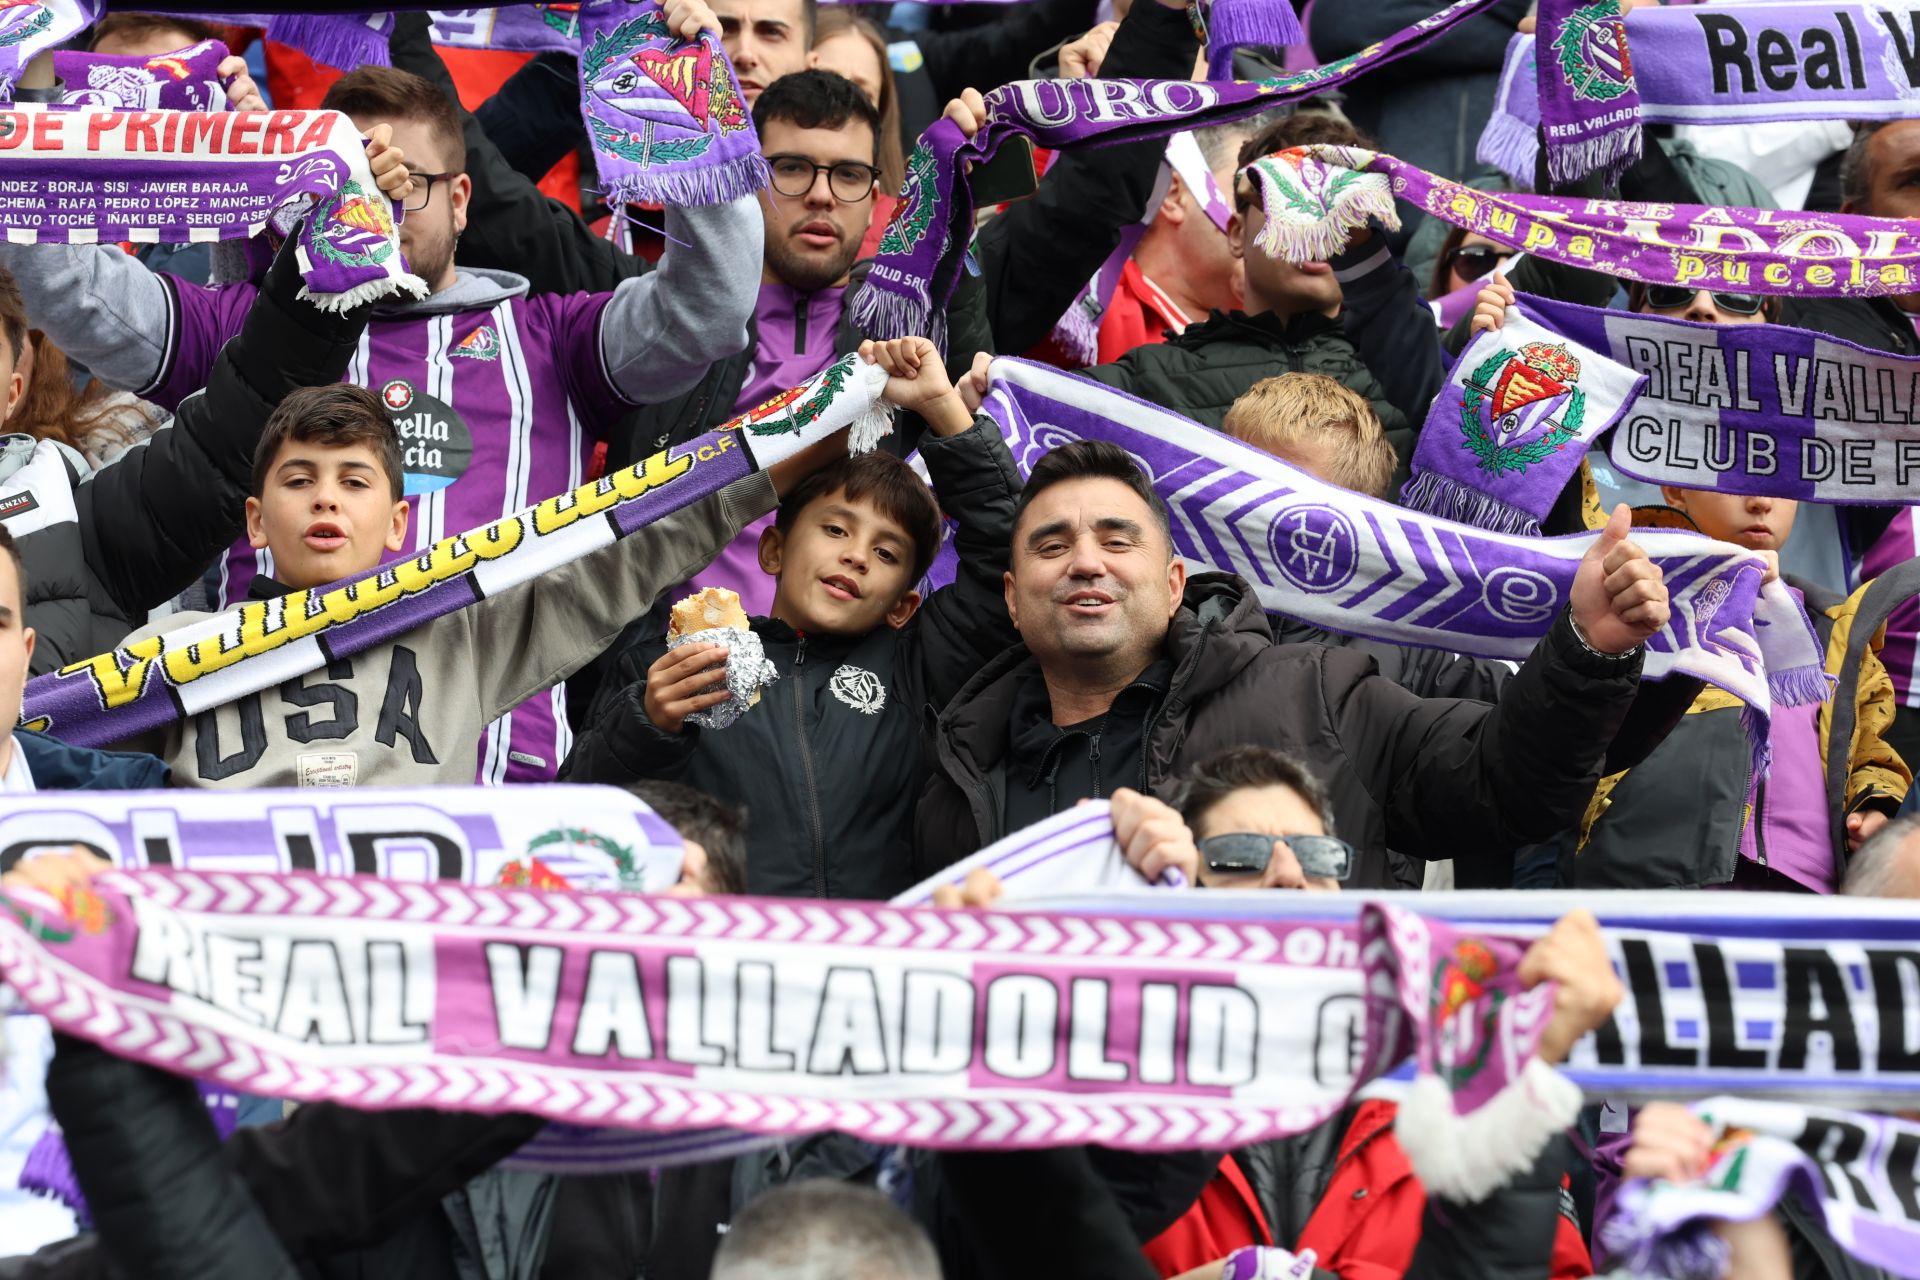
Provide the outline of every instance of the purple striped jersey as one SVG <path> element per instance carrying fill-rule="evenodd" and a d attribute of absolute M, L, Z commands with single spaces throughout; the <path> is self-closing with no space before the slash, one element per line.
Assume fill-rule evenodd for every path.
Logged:
<path fill-rule="evenodd" d="M 529 295 L 522 292 L 485 306 L 436 314 L 428 303 L 398 313 L 375 311 L 345 378 L 380 394 L 399 427 L 411 511 L 406 545 L 387 560 L 415 556 L 447 536 L 464 532 L 582 483 L 591 447 L 630 406 L 613 386 L 602 361 L 598 322 L 612 294 Z M 238 333 L 256 291 L 251 285 L 199 287 L 163 275 L 174 298 L 172 356 L 145 397 L 170 409 L 204 384 L 222 345 Z M 551 780 L 571 746 L 562 685 L 554 687 L 487 727 L 476 781 L 486 785 Z M 253 577 L 274 572 L 269 551 L 251 549 L 244 539 L 231 548 L 222 566 L 219 608 L 244 599 Z"/>

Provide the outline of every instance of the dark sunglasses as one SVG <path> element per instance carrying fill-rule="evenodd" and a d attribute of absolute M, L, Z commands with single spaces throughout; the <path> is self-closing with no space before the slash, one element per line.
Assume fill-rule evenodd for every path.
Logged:
<path fill-rule="evenodd" d="M 1481 278 L 1514 255 L 1514 250 L 1488 245 L 1457 246 L 1448 256 L 1448 266 L 1454 273 L 1471 280 Z"/>
<path fill-rule="evenodd" d="M 1646 292 L 1647 305 L 1654 310 L 1667 311 L 1683 309 L 1690 305 L 1697 291 L 1683 286 L 1661 285 L 1648 285 Z M 1748 316 L 1760 313 L 1765 305 L 1762 295 L 1716 291 L 1710 294 L 1717 309 L 1726 314 Z"/>
<path fill-rule="evenodd" d="M 1283 841 L 1293 853 L 1304 874 L 1343 881 L 1350 875 L 1353 850 L 1348 843 L 1335 837 L 1303 835 L 1274 836 L 1250 833 L 1226 833 L 1205 838 L 1196 843 L 1209 872 L 1230 875 L 1260 875 L 1267 869 L 1276 841 Z"/>

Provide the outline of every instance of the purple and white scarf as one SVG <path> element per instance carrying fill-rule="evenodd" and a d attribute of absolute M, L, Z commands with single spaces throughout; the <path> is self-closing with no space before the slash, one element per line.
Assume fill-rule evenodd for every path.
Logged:
<path fill-rule="evenodd" d="M 1573 574 L 1592 537 L 1528 538 L 1460 525 L 1326 484 L 1264 452 L 1123 392 L 1031 362 L 1002 358 L 993 362 L 991 391 L 981 410 L 1000 424 L 1016 464 L 1026 473 L 1045 452 L 1076 439 L 1099 439 L 1118 445 L 1133 455 L 1169 507 L 1175 552 L 1191 562 L 1239 575 L 1251 583 L 1266 609 L 1342 633 L 1499 659 L 1524 660 L 1569 599 Z M 1805 614 L 1780 582 L 1761 586 L 1762 563 L 1748 552 L 1689 533 L 1647 530 L 1635 539 L 1662 568 L 1671 596 L 1672 622 L 1648 642 L 1644 674 L 1654 680 L 1676 672 L 1704 679 L 1741 699 L 1753 714 L 1749 732 L 1764 743 L 1761 719 L 1775 700 L 1789 706 L 1824 700 L 1828 689 L 1820 647 Z"/>
<path fill-rule="evenodd" d="M 1412 458 L 1412 477 L 1402 491 L 1402 503 L 1413 509 L 1502 532 L 1538 535 L 1541 522 L 1576 472 L 1590 445 L 1620 420 L 1646 380 L 1645 376 L 1536 322 L 1518 304 L 1507 309 L 1503 327 L 1478 333 L 1461 353 L 1432 406 Z"/>
<path fill-rule="evenodd" d="M 1413 1056 L 1445 1079 L 1443 1109 L 1484 1109 L 1527 1070 L 1553 989 L 1522 990 L 1515 965 L 1524 944 L 1424 922 L 1395 906 L 1364 907 L 1358 928 L 1266 921 L 1210 930 L 1196 951 L 1153 922 L 774 900 L 594 895 L 405 884 L 374 896 L 366 879 L 114 871 L 56 903 L 36 893 L 0 894 L 0 975 L 51 1024 L 128 1057 L 247 1092 L 372 1109 L 423 1105 L 479 1113 L 527 1112 L 565 1123 L 699 1133 L 720 1124 L 773 1137 L 835 1128 L 872 1142 L 999 1150 L 1087 1142 L 1143 1151 L 1238 1145 L 1310 1129 L 1337 1113 L 1359 1086 Z M 1329 1000 L 1351 1005 L 1359 1039 L 1318 1063 L 1297 1011 Z M 1333 952 L 1358 956 L 1347 970 L 1316 963 Z"/>
<path fill-rule="evenodd" d="M 74 51 L 57 51 L 53 57 L 54 72 L 65 87 L 61 104 L 133 111 L 171 110 L 216 112 L 228 109 L 227 91 L 217 69 L 230 53 L 220 40 L 208 40 L 173 53 L 151 56 L 116 56 Z"/>
<path fill-rule="evenodd" d="M 1828 1237 L 1851 1257 L 1896 1276 L 1920 1277 L 1920 1126 L 1885 1116 L 1724 1095 L 1700 1102 L 1692 1109 L 1715 1130 L 1716 1144 L 1703 1177 L 1691 1183 L 1631 1179 L 1617 1191 L 1613 1216 L 1599 1227 L 1612 1256 L 1632 1270 L 1679 1280 L 1720 1280 L 1730 1259 L 1729 1246 L 1712 1232 L 1714 1222 L 1747 1222 L 1762 1217 L 1789 1195 L 1818 1216 Z"/>
<path fill-rule="evenodd" d="M 338 112 L 138 112 L 52 107 L 37 111 L 0 110 L 0 225 L 11 243 L 69 242 L 195 243 L 254 237 L 269 229 L 288 235 L 296 218 L 303 295 L 328 310 L 342 310 L 399 293 L 423 298 L 427 286 L 407 269 L 398 243 L 397 208 L 373 180 L 359 131 Z"/>
<path fill-rule="evenodd" d="M 871 448 L 889 427 L 888 411 L 879 401 L 886 373 L 854 354 L 837 361 L 811 380 L 713 431 L 476 530 L 443 540 L 415 559 L 396 562 L 357 579 L 245 604 L 162 636 L 152 637 L 37 677 L 29 683 L 23 706 L 24 723 L 77 745 L 106 746 L 283 682 L 396 637 L 413 628 L 601 547 L 843 429 L 850 432 L 849 447 L 856 452 Z"/>
<path fill-rule="evenodd" d="M 1541 55 L 1535 59 L 1537 87 L 1550 180 L 1558 187 L 1571 184 L 1591 173 L 1600 173 L 1610 187 L 1640 158 L 1642 142 L 1639 97 L 1627 36 L 1617 0 L 1540 0 L 1537 14 Z"/>
<path fill-rule="evenodd" d="M 1783 2 L 1635 8 L 1625 16 L 1642 120 L 1652 123 L 1753 123 L 1788 120 L 1887 120 L 1911 118 L 1920 99 L 1920 0 Z M 1533 35 L 1516 35 L 1509 44 L 1494 108 L 1479 144 L 1478 157 L 1525 186 L 1533 182 L 1541 116 Z"/>
<path fill-rule="evenodd" d="M 1604 310 L 1521 295 L 1520 307 L 1552 331 L 1597 349 L 1646 377 L 1639 395 L 1612 438 L 1608 454 L 1617 470 L 1650 483 L 1841 504 L 1906 505 L 1920 479 L 1920 359 L 1867 349 L 1826 335 L 1780 325 L 1705 325 L 1671 317 Z"/>
<path fill-rule="evenodd" d="M 704 31 L 688 42 L 668 32 L 659 0 L 589 0 L 580 7 L 582 42 L 579 57 L 583 115 L 604 191 L 615 207 L 634 201 L 694 205 L 718 203 L 749 195 L 766 184 L 767 170 L 744 98 L 717 35 Z"/>
<path fill-rule="evenodd" d="M 1647 283 L 1777 294 L 1864 297 L 1907 293 L 1920 288 L 1920 224 L 1902 219 L 1719 206 L 1667 204 L 1486 192 L 1439 177 L 1393 157 L 1359 148 L 1314 145 L 1281 152 L 1256 163 L 1263 199 L 1262 244 L 1288 261 L 1318 260 L 1345 241 L 1346 231 L 1372 220 L 1391 230 L 1400 226 L 1394 201 L 1403 200 L 1444 221 L 1548 260 Z"/>

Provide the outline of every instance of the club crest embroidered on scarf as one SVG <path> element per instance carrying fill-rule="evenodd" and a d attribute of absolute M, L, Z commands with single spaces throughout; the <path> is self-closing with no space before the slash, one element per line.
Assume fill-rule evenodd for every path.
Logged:
<path fill-rule="evenodd" d="M 53 21 L 51 10 L 38 0 L 0 0 L 0 47 L 15 45 L 45 30 Z"/>
<path fill-rule="evenodd" d="M 1623 19 L 1614 0 L 1599 0 L 1572 11 L 1553 44 L 1560 70 L 1576 98 L 1600 102 L 1613 101 L 1635 88 Z"/>
<path fill-rule="evenodd" d="M 1460 430 L 1481 469 L 1497 475 L 1506 471 L 1521 472 L 1561 448 L 1580 431 L 1586 412 L 1586 395 L 1578 385 L 1582 365 L 1565 344 L 1531 343 L 1516 351 L 1500 349 L 1476 367 L 1463 388 L 1460 412 Z"/>
<path fill-rule="evenodd" d="M 640 168 L 691 161 L 707 154 L 717 138 L 749 128 L 746 108 L 723 61 L 715 60 L 713 48 L 703 41 L 670 52 L 658 46 L 672 38 L 661 15 L 656 11 L 634 17 L 596 35 L 581 55 L 582 75 L 596 146 Z"/>
<path fill-rule="evenodd" d="M 395 228 L 388 199 L 376 193 L 369 193 L 356 182 L 348 181 L 333 195 L 327 198 L 312 216 L 318 220 L 319 231 L 312 237 L 314 246 L 321 256 L 334 263 L 350 268 L 382 264 L 393 253 Z"/>

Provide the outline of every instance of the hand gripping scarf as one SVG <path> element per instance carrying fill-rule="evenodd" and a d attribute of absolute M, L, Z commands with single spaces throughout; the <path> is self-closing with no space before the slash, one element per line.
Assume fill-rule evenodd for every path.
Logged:
<path fill-rule="evenodd" d="M 218 40 L 208 40 L 173 53 L 153 56 L 117 56 L 74 51 L 57 51 L 52 58 L 55 73 L 66 89 L 59 101 L 63 104 L 132 111 L 172 110 L 214 112 L 228 109 L 226 89 L 218 74 L 219 65 L 230 55 L 226 46 Z"/>
<path fill-rule="evenodd" d="M 407 270 L 399 246 L 395 204 L 380 191 L 370 172 L 360 133 L 338 112 L 130 112 L 58 107 L 34 111 L 0 110 L 0 224 L 10 242 L 206 242 L 253 237 L 270 227 L 285 234 L 300 215 L 298 254 L 306 297 L 327 310 L 343 310 L 397 293 L 425 297 L 427 286 Z"/>
<path fill-rule="evenodd" d="M 1684 1184 L 1636 1179 L 1623 1184 L 1615 1199 L 1614 1216 L 1599 1227 L 1611 1253 L 1623 1266 L 1674 1280 L 1720 1280 L 1730 1260 L 1728 1245 L 1711 1231 L 1715 1221 L 1750 1222 L 1768 1213 L 1789 1195 L 1814 1213 L 1830 1239 L 1853 1258 L 1897 1276 L 1920 1277 L 1920 1126 L 1889 1117 L 1723 1095 L 1696 1104 L 1693 1110 L 1714 1128 L 1717 1141 L 1702 1179 Z"/>
<path fill-rule="evenodd" d="M 1841 504 L 1906 505 L 1920 480 L 1920 359 L 1871 350 L 1822 334 L 1780 325 L 1705 325 L 1657 315 L 1604 310 L 1521 295 L 1520 306 L 1548 329 L 1605 353 L 1645 377 L 1640 393 L 1612 438 L 1609 455 L 1616 469 L 1650 483 Z"/>
<path fill-rule="evenodd" d="M 1128 80 L 1046 80 L 1013 82 L 986 95 L 988 121 L 970 141 L 951 120 L 937 121 L 921 136 L 909 158 L 900 202 L 883 236 L 871 271 L 853 305 L 855 322 L 874 339 L 926 335 L 945 347 L 945 306 L 956 285 L 973 224 L 974 202 L 964 175 L 968 163 L 991 158 L 1008 137 L 1025 136 L 1044 147 L 1058 149 L 1157 137 L 1236 119 L 1323 93 L 1418 49 L 1490 6 L 1495 0 L 1458 0 L 1430 17 L 1352 55 L 1303 72 L 1255 82 L 1211 82 Z"/>
<path fill-rule="evenodd" d="M 1260 189 L 1264 218 L 1259 241 L 1268 252 L 1289 261 L 1322 260 L 1343 247 L 1351 231 L 1373 220 L 1391 231 L 1400 225 L 1394 201 L 1403 200 L 1440 219 L 1542 258 L 1647 283 L 1777 294 L 1862 297 L 1910 292 L 1920 285 L 1920 225 L 1907 220 L 1768 209 L 1665 204 L 1482 192 L 1431 174 L 1391 156 L 1351 147 L 1313 146 L 1284 151 L 1255 162 L 1246 172 Z"/>
<path fill-rule="evenodd" d="M 1464 526 L 1323 483 L 1274 457 L 1163 409 L 1096 383 L 1029 362 L 1003 358 L 993 361 L 991 391 L 981 410 L 1000 424 L 1016 464 L 1026 473 L 1045 452 L 1075 439 L 1099 439 L 1118 445 L 1133 455 L 1169 507 L 1175 552 L 1192 562 L 1239 575 L 1252 584 L 1264 607 L 1331 630 L 1393 643 L 1439 648 L 1486 658 L 1525 659 L 1568 601 L 1573 575 L 1591 537 L 1527 538 Z M 1652 680 L 1679 671 L 1734 693 L 1749 709 L 1749 736 L 1764 743 L 1763 718 L 1774 699 L 1788 706 L 1824 700 L 1828 690 L 1822 652 L 1805 614 L 1780 582 L 1760 586 L 1761 564 L 1751 553 L 1689 533 L 1638 530 L 1634 538 L 1662 568 L 1671 597 L 1672 622 L 1648 642 L 1644 675 Z"/>
<path fill-rule="evenodd" d="M 1717 4 L 1705 7 L 1638 7 L 1625 16 L 1642 121 L 1657 123 L 1751 123 L 1799 119 L 1888 120 L 1911 118 L 1920 99 L 1920 0 L 1860 3 L 1855 0 L 1819 0 L 1815 2 Z M 1541 112 L 1535 36 L 1517 34 L 1509 44 L 1495 106 L 1479 145 L 1479 158 L 1526 186 L 1534 180 Z"/>
<path fill-rule="evenodd" d="M 1462 1162 L 1412 1141 L 1409 1154 L 1430 1190 L 1465 1199 L 1524 1154 L 1507 1107 L 1552 992 L 1519 993 L 1512 968 L 1527 938 L 1576 905 L 1596 911 L 1628 997 L 1613 1019 L 1574 1048 L 1565 1075 L 1586 1087 L 1627 1100 L 1761 1091 L 1906 1108 L 1920 1092 L 1920 1051 L 1904 1011 L 1920 962 L 1920 925 L 1901 904 L 1839 899 L 1808 915 L 1794 899 L 1734 894 L 1702 917 L 1699 894 L 1455 894 L 1141 893 L 1030 901 L 1018 912 L 944 912 L 871 904 L 531 892 L 372 879 L 182 869 L 106 876 L 57 908 L 26 893 L 0 905 L 0 974 L 55 1025 L 126 1055 L 254 1093 L 355 1104 L 530 1111 L 566 1122 L 543 1135 L 552 1171 L 594 1172 L 711 1157 L 727 1123 L 737 1144 L 837 1127 L 874 1142 L 988 1148 L 1092 1141 L 1144 1150 L 1232 1146 L 1312 1127 L 1381 1071 L 1420 1076 L 1406 1106 L 1481 1133 L 1498 1117 L 1506 1144 Z M 285 865 L 278 846 L 226 835 L 218 823 L 194 827 L 238 866 Z M 452 812 L 503 811 L 508 795 L 441 787 L 425 794 Z M 1061 840 L 1059 821 L 1009 838 L 1003 857 Z M 1524 1137 L 1544 1139 L 1567 1112 L 1536 1098 Z M 140 794 L 147 829 L 164 821 L 166 796 Z M 394 873 L 418 877 L 421 860 L 394 859 Z M 1108 857 L 1099 839 L 1084 839 L 1087 858 Z"/>
<path fill-rule="evenodd" d="M 1519 305 L 1508 308 L 1502 328 L 1478 333 L 1461 353 L 1432 406 L 1412 458 L 1413 475 L 1401 494 L 1406 507 L 1509 534 L 1539 534 L 1541 522 L 1576 471 L 1589 446 L 1620 420 L 1646 380 L 1644 376 L 1537 323 Z"/>
<path fill-rule="evenodd" d="M 1610 187 L 1640 156 L 1642 143 L 1638 92 L 1625 28 L 1617 0 L 1540 0 L 1537 15 L 1540 45 L 1547 55 L 1536 58 L 1536 76 L 1550 181 L 1562 187 L 1598 171 Z"/>
<path fill-rule="evenodd" d="M 887 410 L 878 401 L 886 373 L 853 354 L 837 361 L 812 379 L 711 432 L 474 531 L 443 540 L 417 558 L 388 565 L 355 580 L 238 606 L 214 617 L 42 675 L 29 683 L 23 706 L 24 722 L 77 745 L 104 746 L 263 689 L 389 640 L 425 622 L 601 547 L 841 430 L 850 430 L 850 449 L 870 449 L 888 428 Z"/>

